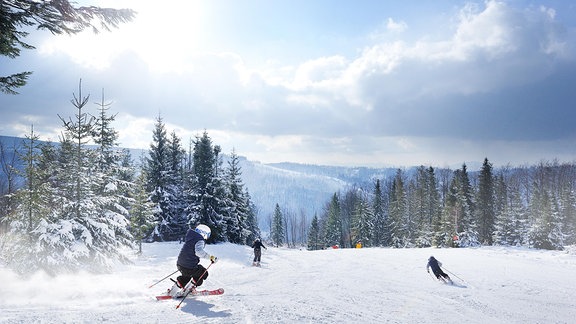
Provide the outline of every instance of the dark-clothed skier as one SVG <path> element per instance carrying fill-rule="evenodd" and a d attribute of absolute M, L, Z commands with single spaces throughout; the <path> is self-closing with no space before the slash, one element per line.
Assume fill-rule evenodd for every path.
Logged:
<path fill-rule="evenodd" d="M 437 260 L 432 256 L 428 259 L 427 268 L 427 272 L 430 273 L 430 269 L 431 267 L 433 273 L 436 277 L 437 279 L 442 281 L 445 282 L 452 283 L 452 281 L 448 275 L 441 269 L 442 263 Z"/>
<path fill-rule="evenodd" d="M 217 257 L 210 255 L 204 250 L 206 240 L 210 237 L 211 231 L 209 227 L 205 225 L 199 225 L 194 229 L 189 229 L 186 235 L 183 246 L 179 254 L 177 261 L 177 269 L 181 272 L 181 276 L 177 276 L 177 283 L 173 289 L 174 290 L 179 290 L 176 288 L 183 288 L 193 279 L 194 286 L 198 286 L 202 285 L 203 281 L 208 277 L 208 273 L 205 267 L 200 264 L 200 258 L 209 258 L 211 262 L 217 262 Z"/>
<path fill-rule="evenodd" d="M 260 240 L 261 239 L 256 239 L 252 245 L 252 247 L 254 250 L 254 256 L 253 265 L 256 266 L 260 266 L 261 256 L 261 248 L 267 249 L 262 243 Z"/>

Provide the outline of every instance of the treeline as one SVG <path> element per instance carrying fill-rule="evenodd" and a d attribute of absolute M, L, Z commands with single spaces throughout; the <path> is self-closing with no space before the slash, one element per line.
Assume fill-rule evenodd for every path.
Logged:
<path fill-rule="evenodd" d="M 329 246 L 353 247 L 359 241 L 365 246 L 402 247 L 464 247 L 484 245 L 507 245 L 559 250 L 576 243 L 576 166 L 572 164 L 561 164 L 557 162 L 542 162 L 536 166 L 512 168 L 508 167 L 495 170 L 486 158 L 480 171 L 470 175 L 465 164 L 458 170 L 441 169 L 438 174 L 434 168 L 421 166 L 411 173 L 399 168 L 392 179 L 375 181 L 372 189 L 353 188 L 343 193 L 335 193 L 320 216 L 314 216 L 309 228 L 307 245 L 309 249 L 319 249 Z"/>
<path fill-rule="evenodd" d="M 227 241 L 239 244 L 249 244 L 260 235 L 255 207 L 242 181 L 238 156 L 233 152 L 224 167 L 219 145 L 214 145 L 206 132 L 191 141 L 187 150 L 183 148 L 180 138 L 173 132 L 168 136 L 162 119 L 158 117 L 153 133 L 153 139 L 148 154 L 141 156 L 139 166 L 134 163 L 129 151 L 117 149 L 118 134 L 112 126 L 116 116 L 109 113 L 110 104 L 105 102 L 103 94 L 95 117 L 85 111 L 90 96 L 83 96 L 80 83 L 78 95 L 71 100 L 76 112 L 73 118 L 59 117 L 64 128 L 58 143 L 42 142 L 32 128 L 23 143 L 9 155 L 6 147 L 0 147 L 0 163 L 6 177 L 0 187 L 0 262 L 22 273 L 41 269 L 49 273 L 54 273 L 79 270 L 103 271 L 118 261 L 128 261 L 123 251 L 127 247 L 136 249 L 143 240 L 152 241 L 180 240 L 189 228 L 201 223 L 211 226 L 212 234 L 209 242 Z"/>

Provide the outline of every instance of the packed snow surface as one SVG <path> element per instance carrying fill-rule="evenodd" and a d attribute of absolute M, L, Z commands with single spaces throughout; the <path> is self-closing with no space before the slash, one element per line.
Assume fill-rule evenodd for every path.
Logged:
<path fill-rule="evenodd" d="M 199 296 L 186 298 L 177 310 L 178 300 L 158 301 L 153 297 L 171 287 L 168 279 L 150 288 L 152 284 L 176 270 L 175 263 L 181 244 L 171 242 L 144 244 L 142 256 L 133 256 L 134 264 L 118 266 L 113 273 L 96 275 L 87 273 L 50 277 L 41 273 L 32 273 L 22 278 L 5 268 L 0 268 L 0 323 L 307 323 L 574 323 L 576 316 L 576 254 L 572 251 L 548 251 L 517 248 L 490 247 L 471 249 L 392 249 L 386 248 L 334 249 L 315 251 L 268 247 L 262 254 L 262 267 L 251 266 L 252 250 L 248 247 L 229 244 L 207 245 L 206 250 L 220 259 L 209 270 L 209 277 L 201 288 L 212 289 L 223 287 L 226 292 L 220 296 Z M 425 264 L 432 254 L 441 262 L 457 284 L 452 286 L 439 283 L 426 272 Z M 210 261 L 203 260 L 207 267 Z"/>

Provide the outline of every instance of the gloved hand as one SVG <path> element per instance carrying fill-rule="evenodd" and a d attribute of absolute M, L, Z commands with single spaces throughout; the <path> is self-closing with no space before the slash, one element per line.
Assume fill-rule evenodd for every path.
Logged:
<path fill-rule="evenodd" d="M 217 262 L 218 258 L 215 256 L 211 255 L 210 257 L 210 261 L 213 263 Z"/>

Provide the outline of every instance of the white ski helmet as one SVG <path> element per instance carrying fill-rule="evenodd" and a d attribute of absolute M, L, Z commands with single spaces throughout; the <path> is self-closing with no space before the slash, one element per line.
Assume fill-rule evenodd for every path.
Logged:
<path fill-rule="evenodd" d="M 195 233 L 196 232 L 202 235 L 202 237 L 206 240 L 210 237 L 211 233 L 211 231 L 209 227 L 205 225 L 201 224 L 202 225 L 198 225 L 195 229 Z"/>

